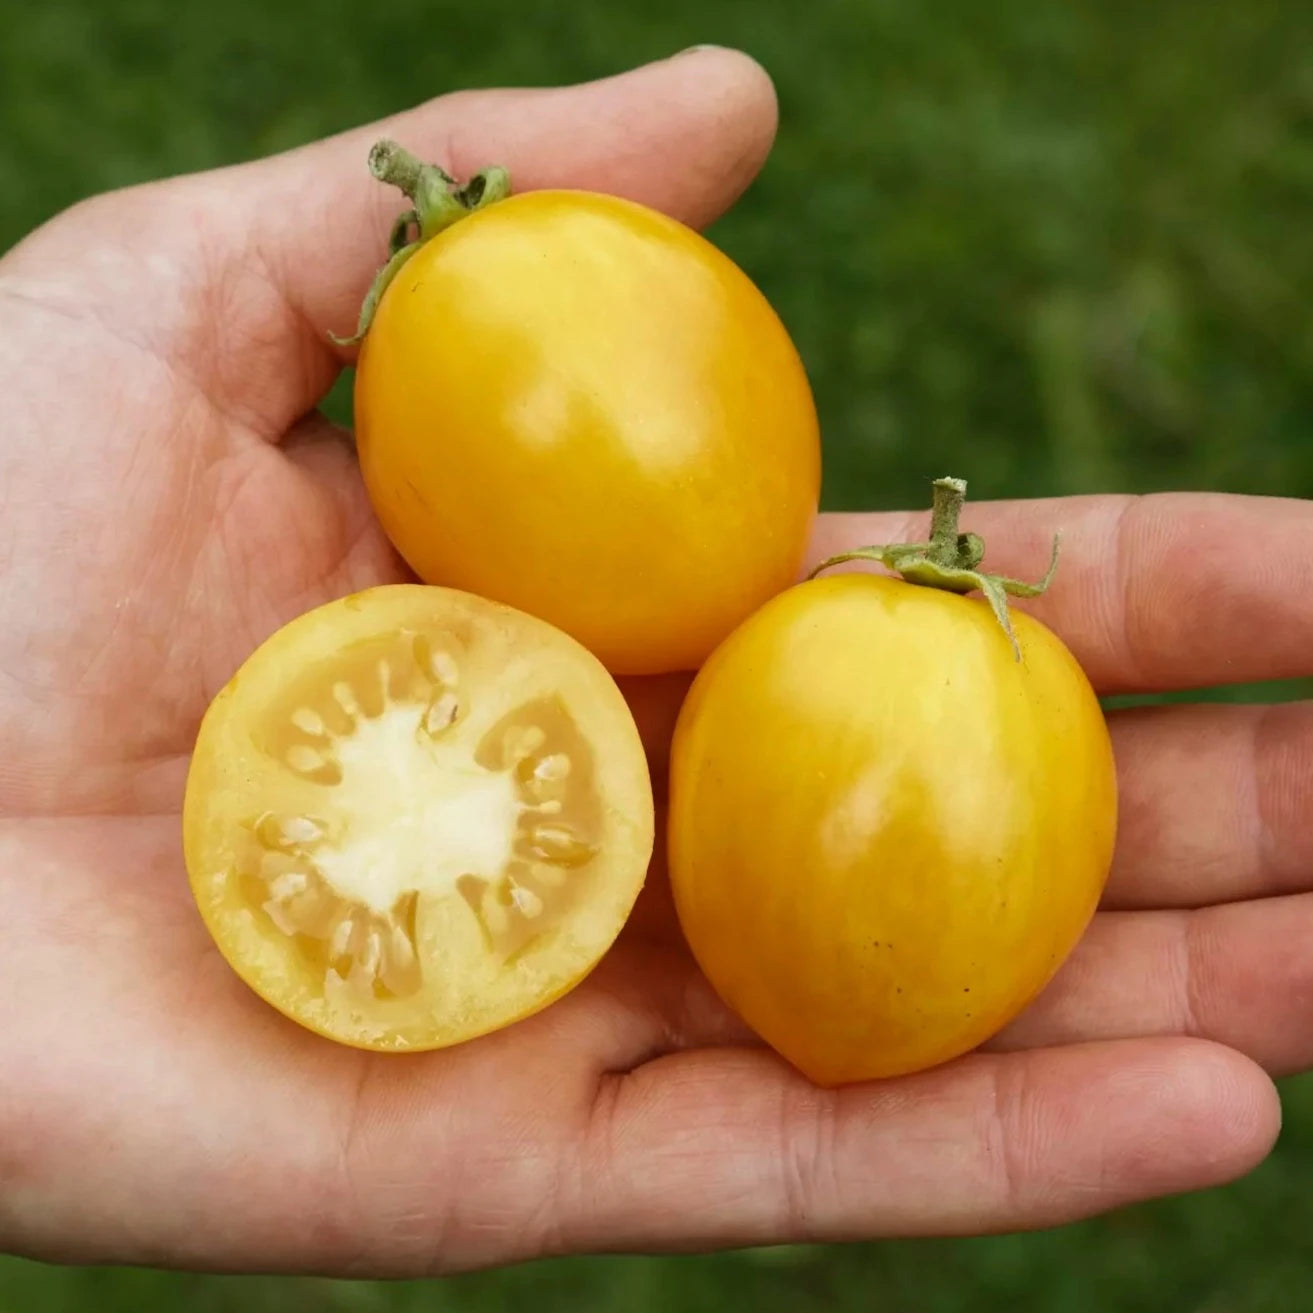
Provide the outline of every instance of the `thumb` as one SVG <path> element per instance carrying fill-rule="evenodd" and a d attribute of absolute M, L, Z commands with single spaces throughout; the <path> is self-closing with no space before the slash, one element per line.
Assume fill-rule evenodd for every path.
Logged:
<path fill-rule="evenodd" d="M 775 94 L 768 76 L 753 59 L 732 50 L 701 48 L 607 79 L 564 88 L 483 90 L 450 94 L 382 122 L 232 171 L 225 181 L 249 208 L 262 259 L 307 332 L 348 331 L 382 257 L 390 224 L 404 206 L 403 197 L 369 178 L 365 158 L 373 142 L 386 135 L 462 180 L 488 164 L 507 166 L 515 191 L 561 186 L 603 191 L 640 201 L 697 227 L 727 210 L 752 180 L 771 148 L 777 120 Z"/>

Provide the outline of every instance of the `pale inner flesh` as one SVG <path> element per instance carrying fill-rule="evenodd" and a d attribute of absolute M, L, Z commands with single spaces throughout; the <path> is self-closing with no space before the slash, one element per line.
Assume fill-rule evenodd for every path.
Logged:
<path fill-rule="evenodd" d="M 415 919 L 419 899 L 454 897 L 482 929 L 489 951 L 507 959 L 551 928 L 569 909 L 584 869 L 597 853 L 600 813 L 588 746 L 559 699 L 541 698 L 514 707 L 484 729 L 487 717 L 471 717 L 473 693 L 463 679 L 461 645 L 413 632 L 369 646 L 274 710 L 267 751 L 322 793 L 322 805 L 292 813 L 267 811 L 251 819 L 252 861 L 245 873 L 273 931 L 294 939 L 310 970 L 322 973 L 325 989 L 344 982 L 372 997 L 405 996 L 422 988 L 425 968 L 416 944 Z"/>
<path fill-rule="evenodd" d="M 447 745 L 440 740 L 425 742 L 413 707 L 393 706 L 375 721 L 364 720 L 353 734 L 337 746 L 343 781 L 336 787 L 336 818 L 342 837 L 336 847 L 325 847 L 316 855 L 320 873 L 340 896 L 385 916 L 406 892 L 431 893 L 452 892 L 463 874 L 493 880 L 505 870 L 510 860 L 522 804 L 511 772 L 490 772 L 474 766 L 463 744 Z"/>

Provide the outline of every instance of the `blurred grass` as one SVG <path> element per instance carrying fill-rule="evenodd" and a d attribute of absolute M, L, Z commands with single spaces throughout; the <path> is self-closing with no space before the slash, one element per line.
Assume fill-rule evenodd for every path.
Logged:
<path fill-rule="evenodd" d="M 1192 487 L 1313 496 L 1313 20 L 1304 0 L 993 0 L 810 0 L 666 0 L 659 7 L 607 0 L 396 0 L 379 10 L 341 0 L 229 0 L 212 8 L 154 0 L 0 0 L 0 250 L 65 204 L 96 190 L 276 151 L 458 86 L 554 82 L 599 75 L 703 41 L 743 46 L 767 64 L 781 90 L 782 137 L 762 180 L 713 234 L 765 288 L 795 334 L 814 381 L 825 430 L 826 504 L 833 508 L 923 505 L 926 479 L 949 470 L 969 477 L 975 497 Z M 315 1310 L 331 1311 L 690 1310 L 959 1310 L 1289 1313 L 1309 1306 L 1313 1279 L 1313 1082 L 1285 1082 L 1286 1129 L 1274 1158 L 1240 1184 L 1041 1235 L 673 1259 L 572 1260 L 436 1283 L 392 1285 L 64 1270 L 0 1260 L 0 1313 Z M 1212 693 L 1225 698 L 1308 695 L 1307 684 Z"/>

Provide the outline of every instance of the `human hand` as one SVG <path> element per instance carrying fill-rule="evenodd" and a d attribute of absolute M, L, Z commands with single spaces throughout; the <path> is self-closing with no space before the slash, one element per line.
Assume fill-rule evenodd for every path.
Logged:
<path fill-rule="evenodd" d="M 1267 1153 L 1279 1119 L 1271 1073 L 1309 1065 L 1313 863 L 1313 717 L 1307 708 L 1173 708 L 1115 716 L 1125 821 L 1106 910 L 1052 988 L 988 1051 L 910 1078 L 831 1092 L 816 1090 L 742 1031 L 709 991 L 680 942 L 660 865 L 617 947 L 583 986 L 532 1020 L 453 1050 L 408 1056 L 362 1054 L 307 1034 L 257 1000 L 217 955 L 194 909 L 181 864 L 178 810 L 191 740 L 207 702 L 254 646 L 290 617 L 344 592 L 405 577 L 364 499 L 349 440 L 313 410 L 343 363 L 325 333 L 350 327 L 396 206 L 361 178 L 368 143 L 387 131 L 462 175 L 495 158 L 524 186 L 563 184 L 612 189 L 701 224 L 731 203 L 768 153 L 776 112 L 767 79 L 744 57 L 704 50 L 588 88 L 452 95 L 392 121 L 272 160 L 94 199 L 44 227 L 0 261 L 0 386 L 8 406 L 0 462 L 0 729 L 0 974 L 12 1002 L 0 1038 L 0 1245 L 50 1259 L 367 1275 L 450 1271 L 569 1251 L 656 1249 L 1033 1227 L 1231 1178 Z M 1060 525 L 1067 549 L 1057 585 L 1037 610 L 1064 635 L 1104 691 L 1313 673 L 1309 506 L 1251 498 L 1174 497 L 974 506 L 971 527 L 992 535 L 991 567 L 1025 572 Z M 626 681 L 660 781 L 664 750 L 684 680 Z M 815 553 L 908 536 L 906 517 L 827 517 Z"/>

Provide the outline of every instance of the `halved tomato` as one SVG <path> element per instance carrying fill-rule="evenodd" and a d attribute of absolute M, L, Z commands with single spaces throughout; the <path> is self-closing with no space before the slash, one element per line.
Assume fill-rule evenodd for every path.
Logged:
<path fill-rule="evenodd" d="M 470 594 L 419 585 L 395 585 L 345 597 L 295 619 L 262 644 L 217 697 L 202 722 L 188 778 L 184 815 L 185 858 L 199 910 L 221 951 L 247 983 L 286 1015 L 325 1036 L 360 1047 L 401 1050 L 442 1047 L 485 1033 L 537 1011 L 583 979 L 617 936 L 642 885 L 654 840 L 652 792 L 643 748 L 627 704 L 602 665 L 573 639 L 540 620 Z"/>

